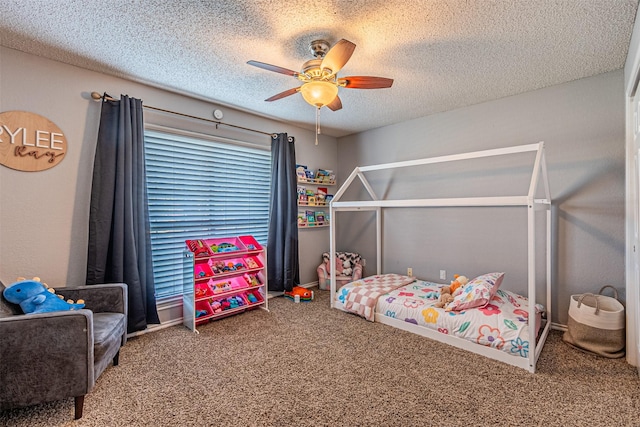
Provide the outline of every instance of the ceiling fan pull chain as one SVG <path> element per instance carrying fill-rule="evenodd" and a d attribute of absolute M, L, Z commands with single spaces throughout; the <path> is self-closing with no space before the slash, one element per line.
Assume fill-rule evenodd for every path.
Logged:
<path fill-rule="evenodd" d="M 318 145 L 318 136 L 320 133 L 319 117 L 320 113 L 320 107 L 317 107 L 316 112 L 316 132 L 315 145 Z"/>

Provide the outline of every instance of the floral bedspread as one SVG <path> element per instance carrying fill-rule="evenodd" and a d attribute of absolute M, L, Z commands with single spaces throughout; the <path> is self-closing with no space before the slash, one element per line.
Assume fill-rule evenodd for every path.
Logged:
<path fill-rule="evenodd" d="M 376 310 L 377 314 L 402 320 L 465 339 L 475 343 L 495 348 L 515 356 L 528 357 L 530 339 L 528 327 L 528 298 L 505 290 L 499 289 L 486 307 L 459 311 L 447 311 L 433 306 L 438 300 L 440 288 L 445 285 L 423 281 L 417 281 L 389 292 L 379 298 Z M 543 306 L 536 304 L 536 328 L 540 326 L 540 315 L 544 310 Z"/>

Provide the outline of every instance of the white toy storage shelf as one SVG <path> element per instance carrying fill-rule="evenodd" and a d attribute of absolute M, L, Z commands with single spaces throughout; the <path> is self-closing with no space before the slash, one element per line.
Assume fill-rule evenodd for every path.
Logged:
<path fill-rule="evenodd" d="M 266 252 L 253 236 L 235 236 L 231 237 L 187 240 L 186 243 L 188 248 L 185 252 L 185 264 L 183 298 L 183 324 L 194 332 L 198 332 L 196 327 L 203 323 L 259 307 L 268 310 L 267 291 Z"/>

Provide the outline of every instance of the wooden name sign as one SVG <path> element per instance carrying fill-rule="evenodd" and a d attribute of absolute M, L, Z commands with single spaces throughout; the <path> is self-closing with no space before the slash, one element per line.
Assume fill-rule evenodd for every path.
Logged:
<path fill-rule="evenodd" d="M 52 122 L 46 118 L 37 114 L 23 111 L 10 111 L 0 113 L 0 164 L 16 170 L 27 171 L 40 171 L 52 168 L 61 162 L 67 152 L 67 141 L 61 130 Z"/>

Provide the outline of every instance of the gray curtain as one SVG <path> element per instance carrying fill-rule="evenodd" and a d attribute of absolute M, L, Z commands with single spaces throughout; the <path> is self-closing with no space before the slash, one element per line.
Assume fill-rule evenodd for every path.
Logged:
<path fill-rule="evenodd" d="M 271 165 L 271 194 L 267 251 L 268 283 L 268 289 L 275 291 L 289 291 L 299 283 L 298 233 L 297 222 L 296 163 L 294 137 L 288 137 L 286 132 L 272 136 L 271 153 L 272 158 Z"/>
<path fill-rule="evenodd" d="M 151 254 L 148 201 L 146 188 L 142 101 L 122 94 L 119 101 L 111 100 L 106 93 L 102 105 L 94 165 L 90 210 L 87 273 L 87 284 L 122 282 L 128 285 L 128 333 L 146 329 L 148 324 L 159 323 L 156 306 Z"/>

